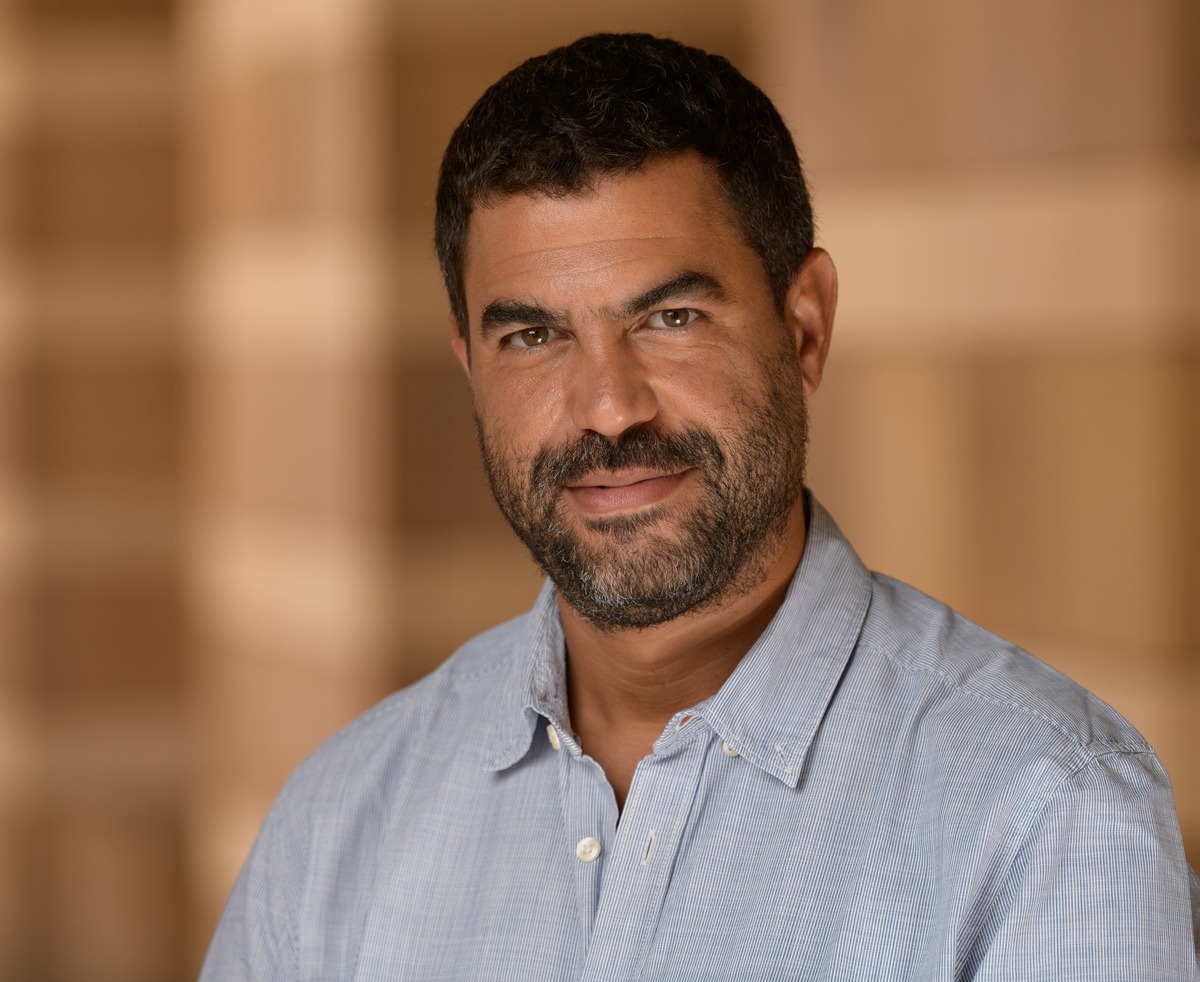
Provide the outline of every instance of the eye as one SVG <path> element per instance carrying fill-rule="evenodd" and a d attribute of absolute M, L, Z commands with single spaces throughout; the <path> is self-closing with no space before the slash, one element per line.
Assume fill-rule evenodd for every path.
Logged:
<path fill-rule="evenodd" d="M 526 328 L 505 336 L 503 342 L 504 346 L 519 348 L 530 348 L 542 346 L 552 339 L 554 333 L 552 328 L 544 326 L 535 326 Z"/>
<path fill-rule="evenodd" d="M 671 328 L 678 328 L 686 326 L 693 322 L 699 315 L 699 311 L 691 308 L 669 308 L 652 313 L 649 318 L 649 324 L 654 327 Z"/>

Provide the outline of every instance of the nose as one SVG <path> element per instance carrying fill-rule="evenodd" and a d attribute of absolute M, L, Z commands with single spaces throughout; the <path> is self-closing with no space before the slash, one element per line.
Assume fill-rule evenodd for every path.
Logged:
<path fill-rule="evenodd" d="M 572 423 L 580 431 L 591 430 L 613 439 L 627 430 L 649 422 L 658 412 L 657 398 L 648 367 L 629 340 L 622 338 L 595 345 L 581 345 L 576 349 L 571 381 L 570 411 Z"/>

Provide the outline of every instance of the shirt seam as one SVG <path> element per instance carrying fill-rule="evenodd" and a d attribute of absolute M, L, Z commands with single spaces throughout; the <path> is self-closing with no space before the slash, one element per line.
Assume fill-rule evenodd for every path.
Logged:
<path fill-rule="evenodd" d="M 996 877 L 990 889 L 981 898 L 978 909 L 991 910 L 995 900 L 1012 877 L 1022 854 L 1030 842 L 1031 832 L 1057 795 L 1081 774 L 1095 767 L 1104 759 L 1110 757 L 1157 757 L 1152 748 L 1146 747 L 1131 748 L 1109 744 L 1106 749 L 1090 754 L 1074 768 L 1044 788 L 1040 796 L 1033 798 L 1025 820 L 1019 824 L 1014 822 L 1010 833 L 1007 837 L 1003 874 Z M 974 933 L 980 931 L 988 923 L 986 919 L 973 926 Z M 973 945 L 969 948 L 960 946 L 958 950 L 964 955 L 975 949 Z M 956 974 L 963 965 L 956 959 Z"/>
<path fill-rule="evenodd" d="M 290 954 L 290 961 L 297 978 L 301 971 L 299 936 L 299 916 L 300 912 L 295 904 L 284 904 L 285 908 L 287 949 Z"/>
<path fill-rule="evenodd" d="M 384 718 L 412 708 L 411 703 L 422 709 L 429 701 L 425 690 L 439 683 L 444 684 L 470 683 L 502 670 L 516 660 L 516 656 L 509 654 L 483 669 L 465 673 L 456 673 L 448 669 L 444 671 L 438 669 L 412 685 L 394 691 L 379 702 L 364 711 L 328 737 L 325 743 L 296 766 L 303 767 L 311 757 L 319 756 L 324 747 L 342 742 L 380 718 Z"/>
<path fill-rule="evenodd" d="M 514 662 L 522 661 L 521 656 L 515 652 L 511 652 L 485 666 L 474 670 L 459 670 L 448 662 L 444 663 L 447 667 L 443 673 L 448 680 L 459 681 L 472 681 L 494 674 Z"/>
<path fill-rule="evenodd" d="M 1144 742 L 1136 743 L 1098 739 L 1086 742 L 1056 719 L 1037 709 L 1019 702 L 985 694 L 961 683 L 948 673 L 936 668 L 914 664 L 904 659 L 897 652 L 891 652 L 872 642 L 863 642 L 865 647 L 904 669 L 937 678 L 949 689 L 980 702 L 1017 711 L 1025 715 L 1039 719 L 1050 726 L 1069 741 L 1075 748 L 1085 755 L 1085 760 L 1073 774 L 1101 756 L 1115 752 L 1124 752 L 1138 754 L 1154 754 L 1154 749 Z"/>

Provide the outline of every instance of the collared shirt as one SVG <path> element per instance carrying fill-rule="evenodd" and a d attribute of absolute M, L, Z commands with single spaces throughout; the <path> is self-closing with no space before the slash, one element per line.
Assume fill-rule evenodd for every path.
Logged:
<path fill-rule="evenodd" d="M 1169 781 L 1150 747 L 1116 712 L 1051 669 L 911 588 L 867 571 L 821 507 L 813 501 L 805 555 L 779 612 L 721 689 L 699 706 L 682 707 L 638 766 L 622 813 L 604 774 L 571 734 L 566 704 L 564 641 L 552 589 L 543 590 L 532 613 L 474 639 L 429 677 L 388 699 L 337 735 L 296 770 L 267 819 L 216 931 L 203 980 L 627 980 L 1010 980 L 1158 982 L 1196 979 L 1197 881 L 1185 864 Z"/>

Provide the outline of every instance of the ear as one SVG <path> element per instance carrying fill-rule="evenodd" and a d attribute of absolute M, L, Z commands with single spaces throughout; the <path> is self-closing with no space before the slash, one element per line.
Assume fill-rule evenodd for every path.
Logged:
<path fill-rule="evenodd" d="M 806 395 L 811 396 L 819 386 L 829 349 L 838 293 L 837 272 L 829 255 L 824 249 L 813 247 L 794 275 L 786 297 L 784 317 L 800 358 Z"/>
<path fill-rule="evenodd" d="M 450 345 L 460 364 L 469 382 L 471 381 L 471 373 L 469 343 L 464 331 L 460 330 L 457 319 L 452 313 L 449 318 L 452 331 Z"/>

